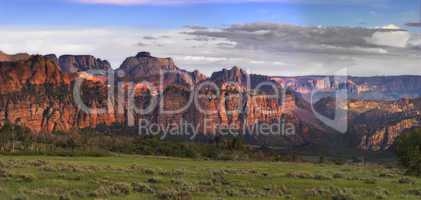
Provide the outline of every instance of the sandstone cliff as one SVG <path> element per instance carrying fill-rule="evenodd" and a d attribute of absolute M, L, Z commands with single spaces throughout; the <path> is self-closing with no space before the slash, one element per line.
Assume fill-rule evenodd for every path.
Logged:
<path fill-rule="evenodd" d="M 66 73 L 73 73 L 82 71 L 95 70 L 104 70 L 106 71 L 111 69 L 111 66 L 109 62 L 105 60 L 98 59 L 92 56 L 88 55 L 63 55 L 58 59 L 58 63 L 62 71 Z M 48 56 L 53 58 L 54 60 L 53 56 Z"/>
<path fill-rule="evenodd" d="M 0 62 L 14 62 L 22 60 L 25 60 L 29 58 L 30 56 L 30 55 L 25 53 L 21 53 L 13 55 L 10 55 L 5 53 L 1 51 L 0 52 Z"/>
<path fill-rule="evenodd" d="M 7 62 L 0 62 L 0 127 L 4 121 L 18 123 L 31 129 L 36 133 L 60 130 L 68 131 L 74 129 L 103 126 L 136 127 L 141 119 L 167 127 L 176 126 L 183 121 L 194 125 L 195 131 L 204 134 L 220 134 L 228 128 L 239 134 L 261 134 L 260 130 L 255 129 L 256 125 L 275 124 L 284 119 L 293 124 L 295 133 L 293 136 L 273 137 L 270 142 L 275 144 L 286 143 L 296 145 L 337 143 L 332 141 L 330 135 L 338 135 L 335 131 L 326 126 L 317 119 L 311 111 L 310 105 L 302 95 L 309 88 L 329 89 L 343 87 L 331 80 L 314 80 L 314 77 L 300 78 L 298 82 L 292 77 L 287 81 L 272 77 L 249 74 L 237 66 L 216 72 L 209 78 L 197 71 L 189 72 L 178 68 L 171 58 L 156 58 L 145 52 L 140 52 L 136 56 L 127 58 L 117 71 L 115 85 L 110 85 L 106 77 L 97 77 L 89 75 L 85 71 L 93 69 L 109 70 L 109 62 L 89 56 L 62 56 L 58 59 L 54 54 L 43 56 L 37 55 L 15 60 L 8 58 Z M 339 144 L 364 150 L 387 150 L 403 130 L 417 125 L 421 107 L 420 100 L 403 99 L 396 101 L 364 100 L 358 99 L 350 101 L 344 109 L 348 109 L 350 129 L 347 134 L 337 136 L 349 139 L 347 143 Z M 73 91 L 76 81 L 80 78 L 85 80 L 81 86 L 81 101 L 93 110 L 89 113 L 85 112 L 77 104 Z M 329 117 L 333 115 L 334 99 L 330 98 L 321 100 L 316 106 L 317 110 Z M 348 81 L 346 87 L 368 84 L 367 90 L 380 87 L 381 82 L 377 79 L 365 82 L 354 78 L 355 81 Z M 154 99 L 158 102 L 149 113 L 132 113 L 130 105 L 141 109 L 152 104 Z M 417 83 L 417 78 L 410 77 L 391 83 L 396 89 L 403 88 L 400 84 L 408 84 Z M 160 75 L 162 70 L 169 72 L 163 76 L 164 85 L 153 90 L 144 85 L 142 81 L 148 81 L 159 87 Z M 221 90 L 217 92 L 213 87 L 197 87 L 206 80 L 216 83 Z M 285 88 L 287 83 L 294 89 L 273 98 L 273 95 Z M 134 84 L 134 102 L 128 101 L 130 83 Z M 127 95 L 121 100 L 116 96 L 119 92 Z M 111 98 L 107 98 L 111 87 L 115 94 Z M 270 83 L 261 89 L 259 83 Z M 416 86 L 410 86 L 407 91 L 416 90 Z M 193 103 L 189 103 L 193 96 Z M 183 111 L 173 113 L 179 109 Z M 379 93 L 385 90 L 379 89 Z"/>

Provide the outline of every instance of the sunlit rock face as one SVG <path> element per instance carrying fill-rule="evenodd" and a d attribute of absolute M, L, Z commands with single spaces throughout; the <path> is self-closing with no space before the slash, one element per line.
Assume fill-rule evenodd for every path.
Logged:
<path fill-rule="evenodd" d="M 332 141 L 331 134 L 343 141 L 340 145 L 369 151 L 381 151 L 390 149 L 398 136 L 407 129 L 417 126 L 421 108 L 421 99 L 409 98 L 418 91 L 420 77 L 411 76 L 384 78 L 363 78 L 349 77 L 345 83 L 340 83 L 331 78 L 325 79 L 318 77 L 273 77 L 250 74 L 238 67 L 217 71 L 209 78 L 197 71 L 191 72 L 178 68 L 171 58 L 157 58 L 146 52 L 140 52 L 135 56 L 127 58 L 120 67 L 115 70 L 114 86 L 107 76 L 96 76 L 87 72 L 94 69 L 111 70 L 109 62 L 90 56 L 62 56 L 58 58 L 54 54 L 43 56 L 27 56 L 23 55 L 13 58 L 0 53 L 0 95 L 0 126 L 5 122 L 17 123 L 32 129 L 34 133 L 51 132 L 58 130 L 68 131 L 74 129 L 118 126 L 125 128 L 138 126 L 139 121 L 144 120 L 165 127 L 170 127 L 183 121 L 192 124 L 200 134 L 207 135 L 218 134 L 225 126 L 240 134 L 256 134 L 255 125 L 278 123 L 280 119 L 286 119 L 293 124 L 296 132 L 295 136 L 269 140 L 274 144 L 291 144 L 300 146 L 307 144 L 335 144 L 340 142 Z M 307 102 L 305 96 L 315 89 L 322 91 L 330 91 L 343 88 L 350 90 L 351 100 L 338 108 L 348 111 L 349 129 L 346 134 L 339 134 L 333 129 L 327 126 L 315 116 L 311 107 L 327 116 L 334 117 L 335 99 L 330 97 L 320 97 L 317 102 Z M 73 88 L 78 79 L 85 80 L 81 86 L 81 101 L 92 110 L 87 113 L 81 109 L 73 95 Z M 155 97 L 158 103 L 147 113 L 132 113 L 129 108 L 132 103 L 138 108 L 147 108 Z M 127 95 L 130 87 L 136 88 L 133 102 L 129 102 L 126 95 L 122 100 L 117 97 L 119 92 Z M 392 96 L 391 89 L 385 87 L 390 87 L 397 90 L 395 98 L 377 99 L 379 96 Z M 198 87 L 208 81 L 214 83 L 220 90 L 208 86 Z M 111 87 L 113 91 L 114 98 L 108 98 Z M 382 94 L 374 98 L 364 98 L 374 94 Z M 409 93 L 408 98 L 397 98 Z M 152 82 L 152 88 L 144 82 Z"/>
<path fill-rule="evenodd" d="M 106 71 L 111 69 L 111 65 L 108 61 L 99 59 L 89 55 L 64 55 L 59 57 L 58 62 L 59 65 L 62 71 L 66 73 L 74 73 L 82 71 L 97 70 L 102 70 Z"/>
<path fill-rule="evenodd" d="M 180 69 L 176 66 L 172 58 L 158 58 L 153 56 L 148 52 L 140 52 L 135 56 L 126 58 L 119 68 L 116 70 L 120 80 L 125 80 L 135 82 L 147 81 L 153 85 L 159 90 L 163 90 L 160 83 L 163 82 L 162 86 L 166 87 L 166 86 L 174 84 L 191 86 L 203 80 L 207 79 L 207 77 L 198 71 L 190 72 Z"/>
<path fill-rule="evenodd" d="M 41 56 L 33 56 L 25 60 L 22 60 L 14 62 L 0 62 L 0 94 L 3 94 L 22 91 L 21 90 L 27 86 L 40 85 L 46 85 L 44 84 L 55 85 L 66 84 L 61 72 L 57 65 L 51 61 Z"/>

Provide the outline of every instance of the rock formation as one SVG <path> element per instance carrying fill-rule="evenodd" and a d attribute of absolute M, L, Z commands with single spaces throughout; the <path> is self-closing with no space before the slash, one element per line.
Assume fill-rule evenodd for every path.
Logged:
<path fill-rule="evenodd" d="M 341 88 L 357 88 L 359 95 L 368 91 L 384 94 L 390 92 L 382 86 L 381 78 L 350 78 L 345 85 L 335 82 L 332 78 L 324 79 L 317 77 L 291 77 L 285 78 L 248 74 L 238 66 L 216 72 L 209 78 L 197 71 L 189 72 L 178 68 L 171 58 L 157 58 L 146 52 L 140 52 L 135 56 L 127 58 L 117 70 L 114 85 L 105 77 L 92 76 L 85 72 L 93 69 L 110 70 L 110 63 L 90 56 L 62 56 L 58 58 L 54 55 L 13 58 L 0 54 L 0 89 L 0 126 L 6 121 L 24 125 L 36 133 L 60 130 L 67 131 L 74 129 L 103 126 L 132 127 L 144 120 L 166 127 L 176 126 L 183 122 L 187 122 L 195 126 L 195 131 L 206 135 L 223 133 L 228 128 L 238 134 L 261 134 L 257 126 L 280 123 L 281 118 L 293 123 L 296 134 L 292 137 L 280 137 L 283 141 L 274 139 L 270 143 L 289 142 L 295 145 L 333 143 L 329 135 L 338 135 L 335 131 L 325 125 L 312 114 L 311 105 L 327 116 L 335 115 L 332 110 L 335 106 L 334 98 L 322 98 L 315 106 L 305 100 L 305 94 L 312 89 L 329 90 Z M 340 107 L 349 113 L 349 132 L 338 136 L 349 139 L 348 146 L 372 151 L 389 149 L 394 141 L 404 130 L 417 125 L 421 109 L 421 101 L 417 99 L 404 99 L 391 101 L 357 98 Z M 383 84 L 403 92 L 396 96 L 417 91 L 419 77 L 393 77 Z M 88 113 L 83 110 L 73 89 L 81 77 L 84 81 L 80 86 L 80 101 L 92 110 Z M 210 86 L 198 87 L 206 81 L 214 82 L 220 88 L 219 92 Z M 134 106 L 140 110 L 148 108 L 151 104 L 153 109 L 146 113 L 136 113 L 130 108 Z M 154 85 L 155 89 L 148 87 L 143 81 L 148 81 Z M 122 100 L 116 95 L 125 94 Z M 132 93 L 133 101 L 128 99 Z M 261 87 L 260 83 L 268 83 Z M 161 78 L 162 71 L 166 72 Z"/>
<path fill-rule="evenodd" d="M 10 55 L 5 53 L 1 51 L 0 52 L 0 62 L 14 62 L 22 60 L 25 60 L 29 58 L 30 56 L 30 55 L 25 53 L 21 53 L 13 55 Z"/>
<path fill-rule="evenodd" d="M 73 73 L 82 71 L 97 70 L 104 70 L 106 71 L 111 69 L 111 66 L 109 62 L 105 60 L 98 59 L 92 56 L 88 55 L 62 55 L 58 60 L 58 63 L 62 71 L 66 73 Z M 55 56 L 56 55 L 50 55 L 47 57 L 54 59 Z M 58 58 L 55 58 L 56 61 L 57 59 Z"/>

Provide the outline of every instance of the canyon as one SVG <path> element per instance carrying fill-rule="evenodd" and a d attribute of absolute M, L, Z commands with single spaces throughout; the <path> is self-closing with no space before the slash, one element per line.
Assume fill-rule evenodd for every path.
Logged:
<path fill-rule="evenodd" d="M 195 126 L 201 135 L 220 135 L 224 127 L 230 127 L 235 134 L 250 135 L 257 138 L 260 133 L 252 128 L 261 125 L 279 123 L 281 119 L 292 125 L 295 135 L 271 136 L 270 145 L 338 145 L 365 151 L 384 151 L 391 148 L 396 138 L 406 130 L 418 126 L 421 109 L 421 76 L 350 77 L 339 77 L 345 81 L 338 81 L 332 76 L 280 77 L 248 74 L 238 66 L 215 72 L 209 77 L 197 71 L 190 72 L 178 67 L 171 58 L 157 58 L 146 52 L 141 52 L 125 60 L 120 67 L 114 70 L 108 61 L 88 55 L 65 55 L 58 57 L 52 54 L 43 56 L 24 54 L 10 55 L 0 52 L 0 127 L 6 123 L 18 124 L 28 128 L 36 134 L 60 131 L 64 132 L 87 128 L 110 127 L 119 127 L 123 129 L 137 127 L 143 119 L 167 127 L 176 126 L 181 122 L 186 122 Z M 341 133 L 330 127 L 316 116 L 316 112 L 333 119 L 335 115 L 335 109 L 344 110 L 347 114 L 348 129 L 345 133 Z M 334 95 L 336 90 L 346 90 L 349 100 L 342 105 L 336 105 Z M 92 112 L 86 112 L 80 105 L 81 101 Z M 75 87 L 79 88 L 80 99 L 74 95 Z M 101 70 L 104 74 L 94 74 L 91 70 Z M 315 93 L 320 94 L 311 101 Z"/>

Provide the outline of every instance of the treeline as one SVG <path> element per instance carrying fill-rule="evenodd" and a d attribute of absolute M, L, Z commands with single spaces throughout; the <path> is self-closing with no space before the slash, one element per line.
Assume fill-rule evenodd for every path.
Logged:
<path fill-rule="evenodd" d="M 278 153 L 265 149 L 253 148 L 245 144 L 244 140 L 240 137 L 223 137 L 218 136 L 206 138 L 199 142 L 195 142 L 178 138 L 178 139 L 161 140 L 159 137 L 149 136 L 141 136 L 133 134 L 127 134 L 122 131 L 103 132 L 93 129 L 76 130 L 67 132 L 56 131 L 52 133 L 40 134 L 33 134 L 30 130 L 23 127 L 6 123 L 0 130 L 0 153 L 7 154 L 33 154 L 52 155 L 75 156 L 106 156 L 114 153 L 165 156 L 189 158 L 195 158 L 221 160 L 289 160 L 288 156 L 281 157 Z"/>

